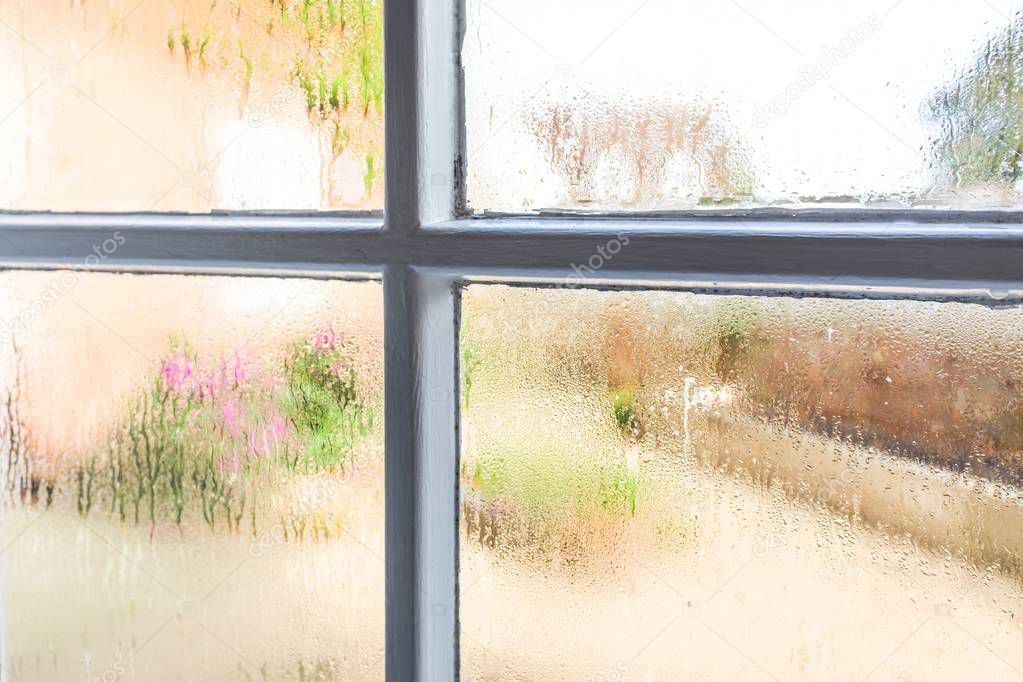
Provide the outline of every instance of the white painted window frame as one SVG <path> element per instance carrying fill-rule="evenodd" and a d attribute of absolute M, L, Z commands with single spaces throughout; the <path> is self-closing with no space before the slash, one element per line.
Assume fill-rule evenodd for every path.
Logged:
<path fill-rule="evenodd" d="M 464 202 L 463 110 L 459 56 L 461 0 L 385 0 L 386 204 L 383 216 L 224 214 L 205 215 L 0 213 L 0 267 L 38 269 L 73 268 L 116 230 L 126 238 L 116 252 L 90 270 L 293 276 L 383 280 L 385 304 L 386 590 L 387 679 L 393 681 L 458 679 L 457 569 L 458 555 L 457 482 L 458 446 L 457 353 L 458 295 L 462 283 L 484 281 L 549 286 L 665 288 L 691 291 L 978 301 L 989 304 L 1015 304 L 1023 300 L 1023 214 L 1012 212 L 889 211 L 730 211 L 606 216 L 562 215 L 465 217 Z M 615 239 L 629 242 L 590 273 L 586 266 Z"/>

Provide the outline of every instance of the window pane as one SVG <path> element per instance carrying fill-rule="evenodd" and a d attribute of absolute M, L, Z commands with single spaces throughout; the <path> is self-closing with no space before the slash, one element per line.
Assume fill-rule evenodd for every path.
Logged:
<path fill-rule="evenodd" d="M 260 0 L 145 2 L 70 2 L 66 0 L 9 0 L 0 7 L 0 152 L 4 161 L 0 185 L 0 209 L 95 211 L 174 211 L 207 212 L 213 209 L 380 209 L 383 203 L 382 0 Z"/>
<path fill-rule="evenodd" d="M 469 0 L 465 46 L 469 203 L 476 210 L 597 209 L 657 209 L 765 205 L 1015 207 L 1023 205 L 1020 167 L 1023 36 L 1018 1 L 924 3 L 917 0 L 868 0 L 859 3 L 773 0 L 645 2 L 501 0 Z"/>
<path fill-rule="evenodd" d="M 1023 320 L 1019 309 L 992 309 L 964 304 L 723 297 L 669 293 L 603 293 L 474 286 L 465 291 L 462 320 L 461 625 L 463 679 L 668 680 L 1008 679 L 1023 668 L 1023 633 L 1019 626 L 1023 582 L 1023 407 Z"/>
<path fill-rule="evenodd" d="M 16 272 L 0 275 L 3 349 L 0 358 L 0 663 L 11 680 L 382 679 L 384 620 L 381 289 L 378 284 L 285 279 Z"/>

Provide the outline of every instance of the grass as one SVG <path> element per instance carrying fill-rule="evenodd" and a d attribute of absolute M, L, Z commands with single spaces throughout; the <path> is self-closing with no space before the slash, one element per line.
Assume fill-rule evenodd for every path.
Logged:
<path fill-rule="evenodd" d="M 293 74 L 299 86 L 305 94 L 307 111 L 324 119 L 340 122 L 340 115 L 348 111 L 350 100 L 350 86 L 345 72 L 332 76 L 323 69 L 322 65 L 310 65 L 300 58 L 295 61 Z"/>
<path fill-rule="evenodd" d="M 652 483 L 639 471 L 632 471 L 623 463 L 568 456 L 554 452 L 531 452 L 507 450 L 484 454 L 464 461 L 462 475 L 463 497 L 462 518 L 467 538 L 502 554 L 516 554 L 525 560 L 570 565 L 597 559 L 616 550 L 626 528 L 655 530 L 650 524 L 661 516 L 658 512 L 640 513 L 647 507 L 653 493 Z"/>
<path fill-rule="evenodd" d="M 300 26 L 302 38 L 297 43 L 290 40 L 283 42 L 292 50 L 293 77 L 307 94 L 307 109 L 325 117 L 333 113 L 347 111 L 355 89 L 362 104 L 362 115 L 367 118 L 374 109 L 378 116 L 382 111 L 383 93 L 382 3 L 376 0 L 302 0 L 297 3 L 276 0 L 270 3 L 286 32 Z M 186 25 L 182 24 L 179 28 L 168 31 L 167 46 L 172 56 L 178 44 L 182 47 L 187 64 L 195 55 L 204 69 L 208 66 L 208 50 L 219 34 L 210 28 L 197 42 Z M 253 68 L 252 61 L 246 57 L 238 37 L 240 55 L 246 66 L 247 78 L 251 78 Z M 358 73 L 358 86 L 353 88 L 351 79 L 353 73 Z M 272 19 L 267 31 L 272 31 L 276 20 Z"/>
<path fill-rule="evenodd" d="M 200 67 L 204 72 L 207 66 L 206 54 L 212 35 L 211 31 L 208 30 L 200 41 L 198 47 L 198 58 L 200 65 Z"/>
<path fill-rule="evenodd" d="M 247 91 L 251 87 L 251 83 L 254 72 L 254 65 L 251 59 L 248 58 L 245 53 L 241 38 L 239 37 L 237 41 L 240 59 L 243 61 L 245 67 L 244 76 L 244 85 Z"/>
<path fill-rule="evenodd" d="M 371 193 L 375 182 L 376 173 L 375 168 L 375 161 L 373 156 L 370 152 L 365 159 L 366 167 L 366 171 L 363 177 L 365 190 L 367 194 Z"/>
<path fill-rule="evenodd" d="M 331 84 L 329 101 L 331 108 L 337 111 L 347 111 L 349 104 L 350 95 L 348 82 L 344 75 L 344 73 L 335 77 Z"/>
<path fill-rule="evenodd" d="M 382 3 L 366 0 L 357 0 L 347 3 L 330 0 L 304 0 L 295 15 L 288 7 L 282 7 L 282 16 L 286 24 L 296 22 L 302 25 L 305 38 L 305 50 L 296 51 L 294 77 L 306 94 L 308 112 L 327 118 L 348 110 L 352 94 L 349 75 L 356 70 L 359 75 L 358 95 L 361 99 L 363 116 L 368 118 L 373 108 L 378 115 L 382 110 L 383 84 L 382 40 Z"/>
<path fill-rule="evenodd" d="M 463 407 L 468 408 L 470 404 L 473 385 L 477 372 L 481 363 L 480 351 L 473 345 L 462 340 L 461 363 L 459 368 L 462 380 L 462 386 L 461 399 Z"/>
<path fill-rule="evenodd" d="M 610 396 L 611 403 L 616 425 L 623 435 L 627 436 L 632 430 L 635 424 L 636 397 L 635 392 L 631 387 L 619 387 L 612 390 Z"/>
<path fill-rule="evenodd" d="M 180 31 L 179 38 L 186 60 L 186 64 L 190 63 L 192 55 L 192 39 L 189 30 L 183 26 Z"/>
<path fill-rule="evenodd" d="M 339 155 L 345 151 L 351 142 L 352 137 L 350 129 L 348 127 L 334 121 L 334 125 L 331 142 L 331 146 L 334 154 Z"/>
<path fill-rule="evenodd" d="M 552 519 L 566 514 L 577 515 L 602 511 L 617 516 L 635 515 L 640 494 L 641 483 L 638 473 L 628 471 L 624 464 L 618 463 L 599 464 L 550 454 L 537 458 L 521 452 L 480 455 L 471 465 L 470 488 L 485 501 L 498 501 L 507 505 L 510 512 L 534 520 Z"/>

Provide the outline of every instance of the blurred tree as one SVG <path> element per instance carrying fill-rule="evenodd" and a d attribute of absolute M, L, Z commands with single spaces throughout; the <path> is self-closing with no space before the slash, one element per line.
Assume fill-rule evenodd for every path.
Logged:
<path fill-rule="evenodd" d="M 932 143 L 932 167 L 936 173 L 936 186 L 952 190 L 985 187 L 992 189 L 1012 189 L 1020 179 L 1023 150 L 1023 24 L 1023 18 L 1017 18 L 989 38 L 970 63 L 959 71 L 954 78 L 937 92 L 927 104 L 929 112 L 939 125 L 939 133 Z"/>

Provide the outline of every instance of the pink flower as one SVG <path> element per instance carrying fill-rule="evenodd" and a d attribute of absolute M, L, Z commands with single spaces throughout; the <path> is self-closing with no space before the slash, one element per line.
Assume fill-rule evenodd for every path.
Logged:
<path fill-rule="evenodd" d="M 164 380 L 169 386 L 173 386 L 177 383 L 180 372 L 180 368 L 176 360 L 172 359 L 169 359 L 164 361 L 161 371 Z"/>
<path fill-rule="evenodd" d="M 248 440 L 249 452 L 250 455 L 258 458 L 264 452 L 261 452 L 257 438 L 257 434 L 255 430 L 250 432 Z"/>
<path fill-rule="evenodd" d="M 211 401 L 215 401 L 220 393 L 220 383 L 215 380 L 211 373 L 202 384 L 200 390 L 200 397 L 204 397 L 208 396 Z"/>
<path fill-rule="evenodd" d="M 328 324 L 327 328 L 316 333 L 314 340 L 314 347 L 319 350 L 327 349 L 330 350 L 334 350 L 338 342 L 338 337 L 333 329 L 332 324 Z"/>
<path fill-rule="evenodd" d="M 172 358 L 165 360 L 161 368 L 161 374 L 168 387 L 180 393 L 192 394 L 196 389 L 197 385 L 195 373 L 191 360 L 185 356 L 181 355 L 176 358 Z"/>
<path fill-rule="evenodd" d="M 210 402 L 215 402 L 221 395 L 224 389 L 223 371 L 217 374 L 216 370 L 210 369 L 204 372 L 203 377 L 199 382 L 199 393 L 201 399 L 209 398 Z"/>
<path fill-rule="evenodd" d="M 249 371 L 246 365 L 238 351 L 235 351 L 232 372 L 235 386 L 238 387 L 245 383 L 249 376 Z"/>
<path fill-rule="evenodd" d="M 238 409 L 238 402 L 233 398 L 229 398 L 225 403 L 222 409 L 223 421 L 224 428 L 230 433 L 232 437 L 237 437 L 239 432 Z"/>
<path fill-rule="evenodd" d="M 267 455 L 280 445 L 286 434 L 287 422 L 285 417 L 274 411 L 270 415 L 267 422 L 249 434 L 249 450 L 250 454 L 257 457 Z"/>
<path fill-rule="evenodd" d="M 285 437 L 287 430 L 287 420 L 285 416 L 276 412 L 272 412 L 269 419 L 270 429 L 273 436 L 275 443 L 279 443 Z"/>

